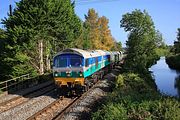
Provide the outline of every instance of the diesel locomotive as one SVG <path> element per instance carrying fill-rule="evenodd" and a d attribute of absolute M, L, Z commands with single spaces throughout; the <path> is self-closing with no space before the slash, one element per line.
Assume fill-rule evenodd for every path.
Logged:
<path fill-rule="evenodd" d="M 122 59 L 123 55 L 121 51 L 109 52 L 110 51 L 98 50 L 85 50 L 73 48 L 68 48 L 56 54 L 53 59 L 53 75 L 58 92 L 62 95 L 73 94 L 80 94 L 87 90 L 91 86 L 95 83 L 96 83 L 98 79 L 101 79 L 106 72 Z"/>

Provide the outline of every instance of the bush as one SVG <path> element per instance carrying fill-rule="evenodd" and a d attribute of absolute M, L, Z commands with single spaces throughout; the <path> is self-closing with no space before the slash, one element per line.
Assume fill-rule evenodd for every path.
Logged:
<path fill-rule="evenodd" d="M 180 54 L 176 55 L 174 55 L 166 57 L 166 62 L 170 68 L 180 70 Z"/>
<path fill-rule="evenodd" d="M 116 88 L 122 87 L 124 84 L 124 80 L 123 75 L 118 75 L 117 79 L 116 80 Z"/>
<path fill-rule="evenodd" d="M 131 109 L 127 110 L 129 111 L 128 115 L 129 119 L 133 119 L 131 120 L 138 119 L 156 119 L 169 120 L 173 119 L 174 120 L 179 120 L 180 118 L 179 112 L 180 114 L 179 102 L 173 99 L 169 98 L 165 99 L 166 98 L 162 98 L 157 100 L 144 101 L 140 103 L 131 104 Z"/>
<path fill-rule="evenodd" d="M 117 86 L 111 94 L 109 94 L 105 103 L 99 110 L 92 115 L 92 119 L 95 120 L 120 120 L 124 119 L 137 120 L 142 120 L 147 119 L 152 120 L 150 119 L 165 120 L 179 120 L 180 118 L 180 103 L 174 98 L 167 97 L 160 95 L 156 90 L 154 86 L 152 89 L 151 85 L 147 84 L 147 83 L 153 84 L 151 83 L 152 79 L 149 79 L 148 83 L 147 81 L 146 81 L 148 77 L 145 79 L 140 75 L 132 73 L 126 73 L 122 75 L 117 76 L 116 85 Z"/>
<path fill-rule="evenodd" d="M 97 112 L 93 114 L 93 120 L 126 120 L 128 118 L 127 114 L 127 110 L 124 108 L 122 104 L 110 103 L 110 104 L 103 106 L 103 108 Z"/>

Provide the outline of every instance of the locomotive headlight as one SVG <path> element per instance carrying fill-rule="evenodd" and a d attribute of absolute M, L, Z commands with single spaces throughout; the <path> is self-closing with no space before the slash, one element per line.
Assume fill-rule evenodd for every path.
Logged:
<path fill-rule="evenodd" d="M 56 70 L 54 73 L 55 78 L 56 77 L 58 76 L 58 72 Z"/>
<path fill-rule="evenodd" d="M 80 78 L 81 77 L 83 76 L 83 75 L 81 71 L 79 73 Z"/>

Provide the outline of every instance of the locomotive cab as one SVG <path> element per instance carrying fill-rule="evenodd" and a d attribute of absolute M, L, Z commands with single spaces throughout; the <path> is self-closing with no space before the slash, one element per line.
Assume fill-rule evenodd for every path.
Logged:
<path fill-rule="evenodd" d="M 84 76 L 85 63 L 85 56 L 91 56 L 84 51 L 83 50 L 70 48 L 71 49 L 66 49 L 56 55 L 55 56 L 53 60 L 53 75 L 57 88 L 60 88 L 57 90 L 60 90 L 60 93 L 67 94 L 68 91 L 73 91 L 78 94 L 82 92 L 78 92 L 84 90 L 85 83 L 84 81 L 85 75 Z"/>
<path fill-rule="evenodd" d="M 83 68 L 84 64 L 83 60 L 84 60 L 82 56 L 75 54 L 61 54 L 59 55 L 54 58 L 53 73 L 54 78 L 56 82 L 56 84 L 60 85 L 60 86 L 64 85 L 65 86 L 69 86 L 73 84 L 83 84 Z"/>

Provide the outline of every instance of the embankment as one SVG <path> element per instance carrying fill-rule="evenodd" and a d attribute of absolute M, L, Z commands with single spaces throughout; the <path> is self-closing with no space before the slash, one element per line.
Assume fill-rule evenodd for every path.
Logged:
<path fill-rule="evenodd" d="M 95 120 L 121 120 L 125 119 L 134 120 L 155 119 L 161 119 L 165 120 L 169 119 L 178 120 L 180 119 L 180 104 L 179 99 L 161 95 L 157 90 L 156 87 L 155 82 L 152 78 L 150 73 L 145 74 L 141 75 L 142 74 L 128 73 L 124 73 L 119 75 L 116 81 L 116 86 L 113 91 L 106 99 L 105 103 L 99 107 L 99 109 L 92 115 L 92 119 Z"/>

